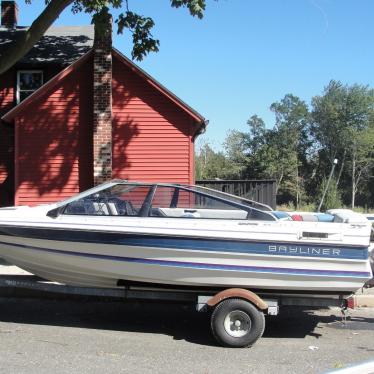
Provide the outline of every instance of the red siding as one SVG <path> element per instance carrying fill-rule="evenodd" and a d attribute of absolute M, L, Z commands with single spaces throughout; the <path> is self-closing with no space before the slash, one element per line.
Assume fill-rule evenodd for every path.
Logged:
<path fill-rule="evenodd" d="M 0 206 L 8 206 L 14 204 L 14 168 L 15 170 L 14 159 L 15 155 L 14 150 L 14 133 L 15 129 L 13 124 L 7 124 L 0 121 Z M 13 68 L 0 76 L 0 117 L 2 116 L 15 106 L 15 96 L 17 77 L 17 69 Z M 61 70 L 61 66 L 50 66 L 36 69 L 39 70 L 43 70 L 44 78 L 45 82 L 55 75 Z M 28 69 L 30 67 L 19 67 L 19 70 Z"/>
<path fill-rule="evenodd" d="M 8 111 L 13 107 L 14 103 L 15 94 L 16 78 L 16 74 L 14 70 L 10 70 L 0 76 L 0 116 L 4 115 Z"/>
<path fill-rule="evenodd" d="M 45 202 L 54 202 L 70 196 L 92 186 L 92 148 L 91 144 L 92 132 L 91 128 L 92 94 L 90 79 L 92 72 L 91 64 L 86 64 L 84 68 L 74 72 L 38 100 L 20 116 L 16 120 L 16 187 L 15 204 L 20 205 L 27 204 L 32 205 Z"/>
<path fill-rule="evenodd" d="M 92 57 L 88 56 L 83 62 L 57 76 L 53 81 L 16 111 L 8 115 L 8 121 L 15 117 L 15 161 L 15 203 L 32 205 L 60 200 L 93 186 L 93 126 L 93 68 Z M 140 76 L 117 56 L 113 60 L 113 119 L 112 123 L 113 141 L 113 178 L 121 178 L 131 180 L 188 183 L 193 183 L 194 174 L 194 159 L 192 135 L 196 129 L 196 119 L 168 96 L 147 81 L 147 77 Z"/>
<path fill-rule="evenodd" d="M 191 136 L 193 123 L 191 117 L 169 99 L 115 58 L 113 62 L 113 177 L 131 180 L 168 182 L 193 183 L 193 146 L 191 142 Z"/>
<path fill-rule="evenodd" d="M 14 129 L 12 125 L 2 123 L 0 119 L 0 206 L 13 205 L 14 189 Z M 14 104 L 15 90 L 15 74 L 14 70 L 10 70 L 0 76 L 0 117 L 12 108 Z"/>

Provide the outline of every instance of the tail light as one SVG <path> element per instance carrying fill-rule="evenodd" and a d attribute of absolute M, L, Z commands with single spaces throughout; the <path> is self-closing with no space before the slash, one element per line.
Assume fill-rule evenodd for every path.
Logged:
<path fill-rule="evenodd" d="M 354 309 L 356 305 L 355 301 L 355 297 L 353 296 L 352 296 L 346 299 L 346 307 L 350 309 Z"/>

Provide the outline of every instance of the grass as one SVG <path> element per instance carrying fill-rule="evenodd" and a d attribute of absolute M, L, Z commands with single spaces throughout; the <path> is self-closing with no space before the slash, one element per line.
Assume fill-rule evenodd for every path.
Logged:
<path fill-rule="evenodd" d="M 314 204 L 302 204 L 298 207 L 297 211 L 309 212 L 313 212 L 317 211 L 317 206 Z M 295 205 L 292 203 L 287 204 L 277 205 L 277 210 L 284 211 L 295 211 L 296 209 Z"/>

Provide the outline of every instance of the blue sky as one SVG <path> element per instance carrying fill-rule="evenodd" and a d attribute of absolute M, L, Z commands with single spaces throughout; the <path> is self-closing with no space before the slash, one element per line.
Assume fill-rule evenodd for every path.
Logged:
<path fill-rule="evenodd" d="M 153 35 L 161 40 L 160 53 L 150 55 L 139 65 L 210 121 L 205 137 L 218 149 L 225 138 L 229 129 L 247 131 L 246 121 L 253 113 L 261 116 L 269 127 L 273 126 L 274 118 L 269 109 L 270 103 L 280 100 L 286 93 L 293 93 L 309 103 L 311 97 L 320 93 L 332 78 L 349 84 L 358 83 L 373 86 L 374 48 L 374 0 L 207 0 L 207 7 L 204 19 L 200 20 L 191 17 L 186 9 L 171 9 L 169 0 L 129 0 L 130 9 L 153 18 L 156 24 Z M 25 5 L 24 0 L 18 0 L 20 11 L 19 25 L 29 25 L 43 8 L 44 0 L 33 0 L 32 5 Z M 62 25 L 90 24 L 90 18 L 83 14 L 74 15 L 67 9 L 55 23 Z M 114 37 L 114 46 L 130 57 L 130 35 L 123 35 Z"/>

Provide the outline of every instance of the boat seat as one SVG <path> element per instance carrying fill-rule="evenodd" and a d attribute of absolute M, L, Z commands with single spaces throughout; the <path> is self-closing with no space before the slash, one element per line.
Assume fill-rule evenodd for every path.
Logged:
<path fill-rule="evenodd" d="M 108 205 L 110 212 L 110 214 L 114 215 L 127 216 L 134 216 L 138 215 L 138 211 L 135 209 L 130 201 L 124 200 L 114 197 L 110 198 L 109 197 L 106 201 Z"/>
<path fill-rule="evenodd" d="M 72 203 L 74 204 L 69 204 L 67 213 L 70 214 L 95 215 L 109 215 L 108 207 L 107 207 L 104 199 L 96 198 L 85 198 Z"/>
<path fill-rule="evenodd" d="M 100 202 L 100 201 L 98 202 L 93 202 L 94 214 L 97 215 L 110 215 L 108 207 L 106 203 L 104 202 Z"/>
<path fill-rule="evenodd" d="M 115 203 L 111 202 L 108 202 L 107 204 L 110 214 L 111 215 L 118 216 L 119 214 Z"/>

